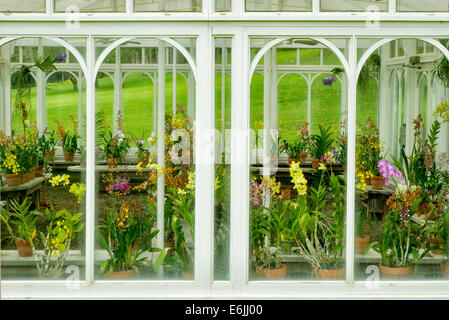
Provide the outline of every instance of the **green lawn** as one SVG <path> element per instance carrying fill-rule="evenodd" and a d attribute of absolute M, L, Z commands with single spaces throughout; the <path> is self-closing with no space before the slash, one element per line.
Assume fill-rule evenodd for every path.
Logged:
<path fill-rule="evenodd" d="M 140 73 L 134 73 L 127 78 L 124 85 L 122 98 L 124 109 L 124 126 L 127 133 L 137 138 L 149 136 L 153 129 L 153 85 L 149 78 Z M 301 76 L 292 74 L 284 77 L 279 85 L 278 94 L 279 120 L 282 136 L 287 138 L 295 135 L 295 124 L 307 121 L 307 88 L 305 80 Z M 339 129 L 341 106 L 341 88 L 338 82 L 330 86 L 324 86 L 321 79 L 326 75 L 320 75 L 315 81 L 312 88 L 312 132 L 316 132 L 317 126 L 321 123 L 332 126 L 335 130 Z M 55 120 L 59 120 L 67 129 L 73 128 L 68 115 L 78 118 L 78 91 L 74 91 L 71 83 L 66 81 L 58 83 L 48 83 L 46 101 L 47 107 L 47 123 L 50 130 L 56 129 Z M 113 82 L 108 76 L 98 80 L 99 86 L 96 90 L 96 111 L 103 110 L 108 116 L 108 124 L 112 127 L 112 115 L 114 96 Z M 264 83 L 262 74 L 254 74 L 251 85 L 251 128 L 258 121 L 263 121 L 263 89 Z M 365 92 L 358 92 L 358 98 L 357 119 L 359 124 L 366 122 L 368 116 L 376 120 L 377 90 L 374 88 Z M 217 73 L 215 97 L 216 128 L 221 128 L 221 73 Z M 187 81 L 179 74 L 177 80 L 177 103 L 187 107 L 188 92 Z M 226 97 L 225 120 L 226 128 L 230 128 L 231 114 L 230 106 L 231 100 L 231 81 L 230 76 L 226 74 Z M 172 113 L 172 73 L 166 73 L 166 113 Z M 33 87 L 32 94 L 32 116 L 36 119 L 36 91 Z M 16 115 L 13 119 L 13 128 L 21 129 L 21 121 Z M 82 94 L 83 112 L 85 117 L 85 87 Z M 12 96 L 13 102 L 15 93 L 13 89 Z"/>

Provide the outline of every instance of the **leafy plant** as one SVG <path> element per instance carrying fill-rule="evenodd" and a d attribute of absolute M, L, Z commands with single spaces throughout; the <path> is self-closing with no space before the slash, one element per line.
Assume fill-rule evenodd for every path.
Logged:
<path fill-rule="evenodd" d="M 20 203 L 14 199 L 10 201 L 11 211 L 7 211 L 5 208 L 1 207 L 0 210 L 0 215 L 1 219 L 5 224 L 6 228 L 7 228 L 11 238 L 24 240 L 28 240 L 33 246 L 33 240 L 36 235 L 36 219 L 42 214 L 38 211 L 30 210 L 31 202 L 26 198 Z"/>
<path fill-rule="evenodd" d="M 44 250 L 39 260 L 36 265 L 41 278 L 57 279 L 64 273 L 63 268 L 72 243 L 72 242 L 83 229 L 84 225 L 81 221 L 83 214 L 82 212 L 74 214 L 71 214 L 68 210 L 64 209 L 56 212 L 52 206 L 45 210 L 45 214 L 49 220 L 49 224 L 46 228 L 46 232 L 41 232 L 41 240 L 44 246 Z"/>
<path fill-rule="evenodd" d="M 131 201 L 121 200 L 117 206 L 113 205 L 109 212 L 102 221 L 102 223 L 97 229 L 98 239 L 108 253 L 110 258 L 102 262 L 101 267 L 101 272 L 125 271 L 133 269 L 137 271 L 139 266 L 148 266 L 147 257 L 141 255 L 147 252 L 157 252 L 162 250 L 151 247 L 151 240 L 158 234 L 159 230 L 152 230 L 156 218 L 154 211 L 150 211 L 147 207 L 142 208 L 136 200 Z"/>
<path fill-rule="evenodd" d="M 330 148 L 334 142 L 334 138 L 331 130 L 330 127 L 325 127 L 324 124 L 320 124 L 319 128 L 320 132 L 320 134 L 316 135 L 312 135 L 312 140 L 313 138 L 314 143 L 313 147 L 311 151 L 314 158 L 319 160 L 323 157 L 329 152 Z"/>
<path fill-rule="evenodd" d="M 422 254 L 419 254 L 420 245 L 418 236 L 421 232 L 419 225 L 413 222 L 408 218 L 403 216 L 403 213 L 398 209 L 389 209 L 385 221 L 383 225 L 382 238 L 380 242 L 373 242 L 366 248 L 365 253 L 369 251 L 372 248 L 381 255 L 382 265 L 389 267 L 406 267 L 410 265 L 410 255 L 414 256 L 412 257 L 416 264 L 429 250 L 425 250 Z M 421 199 L 417 199 L 410 205 L 410 216 L 417 212 Z"/>
<path fill-rule="evenodd" d="M 26 65 L 24 64 L 16 66 L 13 71 L 11 80 L 13 85 L 16 89 L 16 95 L 14 104 L 14 108 L 15 112 L 20 112 L 24 130 L 25 131 L 26 126 L 26 122 L 28 118 L 31 107 L 31 89 L 34 84 L 34 80 L 31 69 L 35 67 L 39 69 L 43 72 L 50 72 L 56 70 L 55 63 L 57 60 L 57 56 L 49 56 L 45 57 L 37 57 L 34 63 L 30 65 Z"/>

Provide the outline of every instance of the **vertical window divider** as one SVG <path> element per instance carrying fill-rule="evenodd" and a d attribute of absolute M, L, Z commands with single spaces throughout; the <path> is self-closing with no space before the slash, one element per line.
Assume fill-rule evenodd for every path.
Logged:
<path fill-rule="evenodd" d="M 243 14 L 245 11 L 245 0 L 231 0 L 231 9 L 234 15 L 237 16 L 243 15 Z"/>
<path fill-rule="evenodd" d="M 91 285 L 94 281 L 95 253 L 95 202 L 96 198 L 95 173 L 95 92 L 95 45 L 93 36 L 89 34 L 87 41 L 86 53 L 87 57 L 86 94 L 86 113 L 87 117 L 86 122 L 86 222 L 85 226 L 86 230 L 86 257 L 85 261 L 86 275 L 86 282 Z"/>
<path fill-rule="evenodd" d="M 134 0 L 126 0 L 126 14 L 128 15 L 132 15 L 134 12 Z"/>
<path fill-rule="evenodd" d="M 396 14 L 397 6 L 397 0 L 389 0 L 388 2 L 388 6 L 389 6 L 388 10 L 390 14 Z"/>
<path fill-rule="evenodd" d="M 313 1 L 312 4 L 312 13 L 315 14 L 319 14 L 320 10 L 320 0 L 311 0 Z"/>
<path fill-rule="evenodd" d="M 346 209 L 346 279 L 347 283 L 352 284 L 354 281 L 354 248 L 355 214 L 355 168 L 356 130 L 356 105 L 357 83 L 357 38 L 353 35 L 349 42 L 349 69 L 350 67 L 348 78 L 348 122 L 347 126 L 348 134 L 347 133 L 348 139 L 347 152 L 348 156 L 347 161 L 348 165 L 347 170 L 347 175 L 346 188 L 347 194 Z"/>
<path fill-rule="evenodd" d="M 202 0 L 202 10 L 204 15 L 210 16 L 215 10 L 215 0 Z"/>
<path fill-rule="evenodd" d="M 248 71 L 250 66 L 249 57 L 249 41 L 248 36 L 243 28 L 236 29 L 234 38 L 232 42 L 232 64 L 231 68 L 232 72 L 231 77 L 233 80 L 231 86 L 231 126 L 232 130 L 231 135 L 231 199 L 230 210 L 231 214 L 230 221 L 230 279 L 235 294 L 241 294 L 245 288 L 248 277 L 248 221 L 248 195 L 249 159 L 248 142 L 249 136 L 248 132 L 249 120 L 249 76 Z"/>
<path fill-rule="evenodd" d="M 213 63 L 214 51 L 213 40 L 210 27 L 207 27 L 200 33 L 197 41 L 198 47 L 196 54 L 196 61 L 201 62 L 197 64 L 198 68 L 197 89 L 202 94 L 196 94 L 195 124 L 194 152 L 196 153 L 195 160 L 195 273 L 195 279 L 200 289 L 204 295 L 208 295 L 210 290 L 212 281 L 213 259 L 214 194 L 214 139 L 213 131 L 214 109 L 213 81 L 214 73 Z"/>
<path fill-rule="evenodd" d="M 46 0 L 46 14 L 53 14 L 54 12 L 55 4 L 55 0 Z"/>

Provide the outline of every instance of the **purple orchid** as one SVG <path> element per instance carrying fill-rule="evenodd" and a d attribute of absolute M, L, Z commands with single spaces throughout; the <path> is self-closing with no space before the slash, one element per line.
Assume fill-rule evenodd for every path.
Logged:
<path fill-rule="evenodd" d="M 378 163 L 379 171 L 382 175 L 384 178 L 385 182 L 385 186 L 387 186 L 390 178 L 400 180 L 400 181 L 405 183 L 405 179 L 401 171 L 400 171 L 391 163 L 386 160 L 379 160 Z"/>
<path fill-rule="evenodd" d="M 335 75 L 330 75 L 324 78 L 323 79 L 323 85 L 328 86 L 332 85 L 333 83 L 337 81 L 337 79 Z"/>
<path fill-rule="evenodd" d="M 123 194 L 128 194 L 131 188 L 130 181 L 130 179 L 126 179 L 122 178 L 117 182 L 114 183 L 108 187 L 106 187 L 106 191 L 110 194 L 114 192 L 119 192 Z"/>
<path fill-rule="evenodd" d="M 56 63 L 59 63 L 66 62 L 67 56 L 65 53 L 57 53 L 56 56 Z"/>

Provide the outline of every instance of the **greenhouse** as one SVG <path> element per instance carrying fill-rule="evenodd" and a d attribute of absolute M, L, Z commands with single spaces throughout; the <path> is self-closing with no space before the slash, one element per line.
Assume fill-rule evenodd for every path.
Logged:
<path fill-rule="evenodd" d="M 0 0 L 0 281 L 0 299 L 50 298 L 230 299 L 375 298 L 449 298 L 449 0 L 115 0 Z"/>

